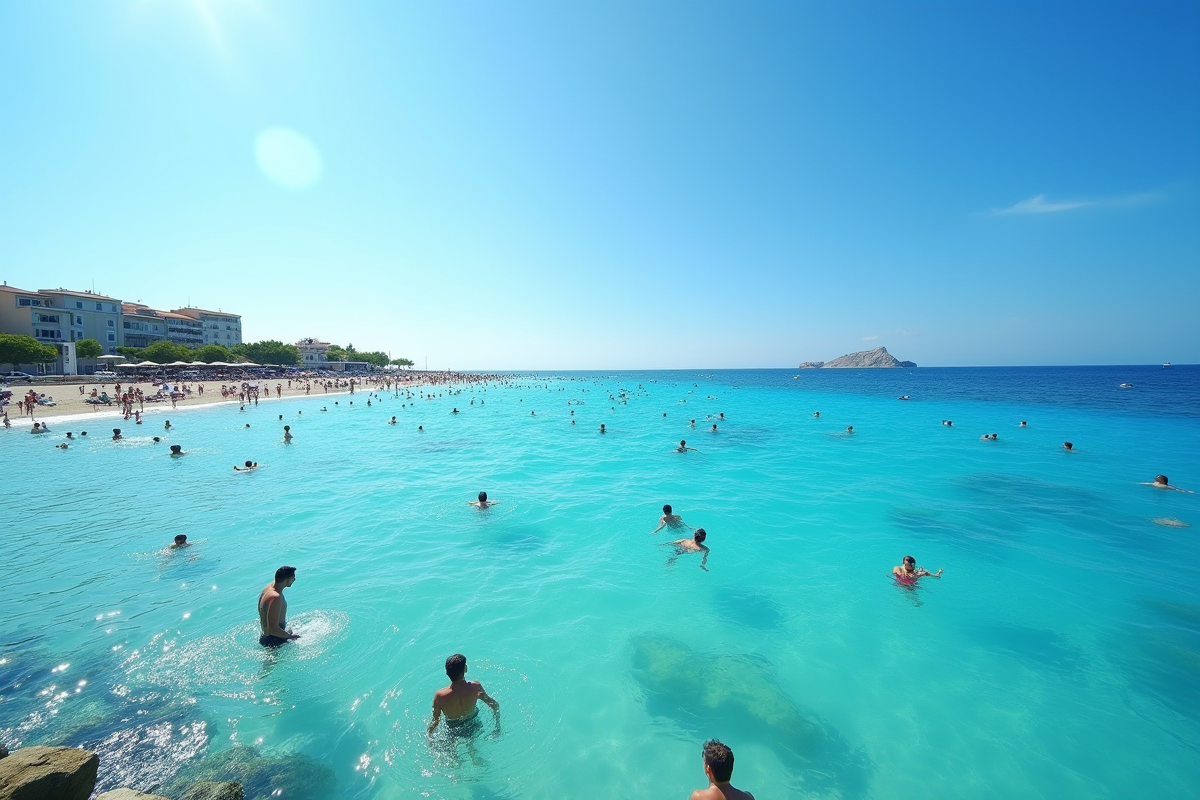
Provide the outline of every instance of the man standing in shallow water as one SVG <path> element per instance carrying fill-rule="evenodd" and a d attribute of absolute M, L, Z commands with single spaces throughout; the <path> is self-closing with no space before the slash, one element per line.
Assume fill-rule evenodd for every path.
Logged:
<path fill-rule="evenodd" d="M 496 727 L 494 732 L 499 733 L 499 703 L 489 696 L 480 683 L 466 680 L 467 663 L 464 654 L 455 654 L 446 659 L 445 670 L 452 684 L 435 692 L 432 705 L 433 717 L 427 732 L 431 737 L 444 713 L 448 729 L 452 734 L 471 735 L 479 731 L 477 702 L 481 700 L 492 709 Z"/>
<path fill-rule="evenodd" d="M 730 747 L 715 739 L 705 742 L 702 752 L 705 773 L 711 783 L 707 788 L 693 791 L 690 796 L 690 800 L 755 800 L 752 794 L 732 786 L 730 782 L 734 764 L 734 757 Z"/>
<path fill-rule="evenodd" d="M 274 582 L 266 586 L 260 594 L 258 602 L 258 610 L 262 632 L 259 643 L 266 647 L 278 647 L 290 640 L 298 639 L 299 635 L 286 629 L 287 603 L 282 591 L 295 583 L 296 568 L 291 566 L 282 566 L 276 570 Z"/>

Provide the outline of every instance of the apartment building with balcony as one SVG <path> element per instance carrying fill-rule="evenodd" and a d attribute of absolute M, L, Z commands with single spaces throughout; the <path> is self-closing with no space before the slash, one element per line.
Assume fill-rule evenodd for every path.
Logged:
<path fill-rule="evenodd" d="M 164 340 L 194 348 L 204 344 L 203 331 L 203 324 L 200 320 L 172 312 L 154 309 L 140 303 L 124 303 L 122 324 L 126 345 L 133 347 L 145 347 L 156 341 Z"/>
<path fill-rule="evenodd" d="M 174 309 L 172 313 L 201 322 L 202 344 L 220 344 L 226 347 L 242 343 L 242 331 L 241 316 L 227 312 L 218 311 L 216 312 L 190 307 Z"/>

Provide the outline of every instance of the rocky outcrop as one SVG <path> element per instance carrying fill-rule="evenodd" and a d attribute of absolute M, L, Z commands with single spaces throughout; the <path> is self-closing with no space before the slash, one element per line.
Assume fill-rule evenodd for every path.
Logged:
<path fill-rule="evenodd" d="M 834 368 L 909 368 L 918 366 L 913 362 L 898 360 L 887 352 L 886 347 L 880 347 L 875 349 L 848 354 L 828 362 L 806 362 L 800 366 L 818 366 L 825 369 Z"/>
<path fill-rule="evenodd" d="M 127 788 L 121 788 L 112 791 L 106 792 L 97 796 L 96 800 L 170 800 L 160 795 L 143 793 Z"/>
<path fill-rule="evenodd" d="M 205 781 L 193 785 L 183 794 L 180 800 L 245 800 L 241 785 L 235 782 L 217 782 Z"/>
<path fill-rule="evenodd" d="M 807 361 L 800 364 L 798 368 L 801 369 L 813 369 L 820 368 L 826 363 L 819 361 L 815 362 L 811 361 Z"/>
<path fill-rule="evenodd" d="M 87 800 L 95 785 L 99 760 L 94 753 L 77 748 L 32 746 L 18 749 L 0 761 L 0 800 Z"/>

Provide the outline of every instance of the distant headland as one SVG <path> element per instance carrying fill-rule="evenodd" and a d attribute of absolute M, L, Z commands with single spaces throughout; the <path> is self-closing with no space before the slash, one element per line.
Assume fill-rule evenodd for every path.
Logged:
<path fill-rule="evenodd" d="M 828 362 L 804 362 L 799 365 L 799 369 L 834 368 L 890 368 L 901 367 L 906 368 L 917 367 L 916 363 L 909 361 L 901 361 L 889 354 L 885 347 L 879 347 L 872 350 L 857 352 L 845 355 Z"/>

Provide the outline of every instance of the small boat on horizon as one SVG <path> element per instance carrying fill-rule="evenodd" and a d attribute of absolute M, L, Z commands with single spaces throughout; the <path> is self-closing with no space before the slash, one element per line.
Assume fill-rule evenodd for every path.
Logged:
<path fill-rule="evenodd" d="M 1119 383 L 1119 388 L 1133 388 L 1133 384 L 1129 383 L 1121 383 L 1120 385 Z"/>
<path fill-rule="evenodd" d="M 1163 364 L 1163 368 L 1167 368 L 1171 367 L 1171 362 L 1167 362 Z"/>

